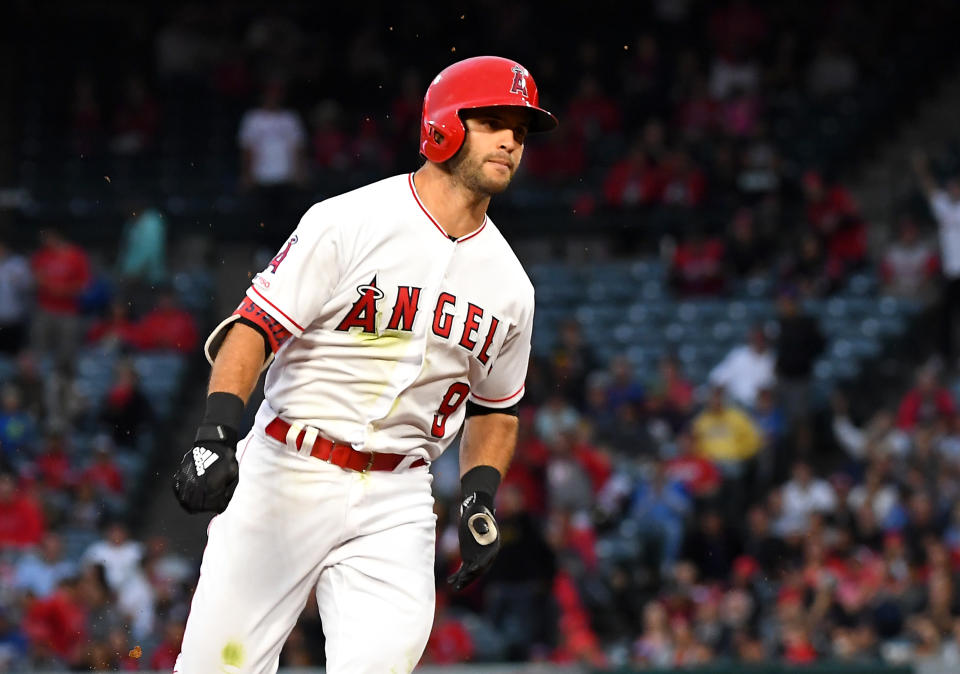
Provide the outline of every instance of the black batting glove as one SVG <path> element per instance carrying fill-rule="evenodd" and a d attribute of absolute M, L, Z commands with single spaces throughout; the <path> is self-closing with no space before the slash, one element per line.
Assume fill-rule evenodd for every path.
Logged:
<path fill-rule="evenodd" d="M 462 493 L 466 495 L 461 504 L 458 534 L 462 562 L 457 571 L 446 580 L 459 592 L 488 570 L 493 563 L 500 549 L 500 537 L 499 530 L 494 514 L 493 497 L 500 480 L 499 472 L 489 466 L 479 466 L 470 470 L 462 479 Z"/>
<path fill-rule="evenodd" d="M 236 446 L 239 433 L 235 430 L 243 410 L 243 402 L 239 397 L 225 393 L 214 393 L 208 398 L 207 413 L 196 434 L 192 449 L 185 453 L 178 468 L 173 477 L 173 489 L 180 506 L 189 513 L 209 512 L 222 513 L 226 508 L 238 484 L 239 466 L 236 457 Z M 212 422 L 213 418 L 225 419 L 225 423 Z"/>

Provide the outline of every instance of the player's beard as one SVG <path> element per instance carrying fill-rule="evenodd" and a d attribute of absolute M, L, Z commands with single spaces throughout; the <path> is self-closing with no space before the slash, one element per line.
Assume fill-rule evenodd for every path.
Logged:
<path fill-rule="evenodd" d="M 496 156 L 494 155 L 480 157 L 469 151 L 466 143 L 457 154 L 447 162 L 446 166 L 454 178 L 468 189 L 480 195 L 491 196 L 501 193 L 507 189 L 513 176 L 515 168 L 511 166 L 507 177 L 498 179 L 489 176 L 483 171 L 487 161 Z"/>

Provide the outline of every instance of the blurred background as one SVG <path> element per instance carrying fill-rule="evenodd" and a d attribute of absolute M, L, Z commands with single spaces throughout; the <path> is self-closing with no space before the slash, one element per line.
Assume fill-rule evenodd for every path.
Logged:
<path fill-rule="evenodd" d="M 456 565 L 457 447 L 436 461 L 438 613 L 424 664 L 511 663 L 503 672 L 542 662 L 589 671 L 697 667 L 710 672 L 808 666 L 827 671 L 955 672 L 960 665 L 960 332 L 960 48 L 958 3 L 656 0 L 640 3 L 597 2 L 575 11 L 544 3 L 366 3 L 356 8 L 297 2 L 13 2 L 0 9 L 0 660 L 0 671 L 170 670 L 181 639 L 209 518 L 182 515 L 170 493 L 169 478 L 201 415 L 208 369 L 199 347 L 207 332 L 237 304 L 251 275 L 266 265 L 310 203 L 417 166 L 418 110 L 432 75 L 456 59 L 491 53 L 516 59 L 532 70 L 544 105 L 561 119 L 559 133 L 531 138 L 515 184 L 492 204 L 491 215 L 522 259 L 538 291 L 534 343 L 516 458 L 497 497 L 504 547 L 492 572 L 462 595 L 451 595 L 442 581 Z M 281 655 L 284 667 L 323 666 L 322 628 L 312 598 Z"/>

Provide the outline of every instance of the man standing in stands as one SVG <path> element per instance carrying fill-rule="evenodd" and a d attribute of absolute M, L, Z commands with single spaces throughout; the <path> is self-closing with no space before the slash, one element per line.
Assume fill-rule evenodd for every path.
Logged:
<path fill-rule="evenodd" d="M 933 178 L 926 155 L 918 151 L 913 158 L 914 170 L 920 185 L 926 196 L 932 213 L 937 223 L 939 232 L 942 279 L 941 302 L 940 310 L 941 318 L 941 353 L 950 368 L 954 368 L 956 356 L 954 325 L 960 305 L 960 175 L 954 175 L 946 183 L 946 188 L 941 188 Z"/>
<path fill-rule="evenodd" d="M 91 280 L 90 264 L 86 252 L 78 246 L 69 242 L 60 232 L 54 229 L 41 230 L 41 248 L 32 256 L 31 264 L 36 283 L 36 307 L 33 327 L 32 344 L 38 351 L 56 356 L 60 364 L 69 365 L 72 361 L 79 339 L 79 328 L 80 296 Z"/>

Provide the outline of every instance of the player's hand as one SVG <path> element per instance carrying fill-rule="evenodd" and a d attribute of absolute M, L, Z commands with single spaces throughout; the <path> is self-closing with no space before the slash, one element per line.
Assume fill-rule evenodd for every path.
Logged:
<path fill-rule="evenodd" d="M 239 469 L 235 454 L 237 433 L 228 427 L 220 425 L 204 424 L 198 429 L 193 448 L 185 453 L 178 468 L 173 477 L 173 490 L 181 506 L 190 514 L 209 511 L 221 513 L 225 510 L 238 483 Z"/>
<path fill-rule="evenodd" d="M 492 498 L 488 495 L 481 492 L 471 493 L 462 503 L 459 530 L 459 538 L 462 563 L 460 568 L 446 580 L 456 591 L 460 591 L 488 570 L 499 551 L 500 545 L 499 529 L 494 516 Z"/>

